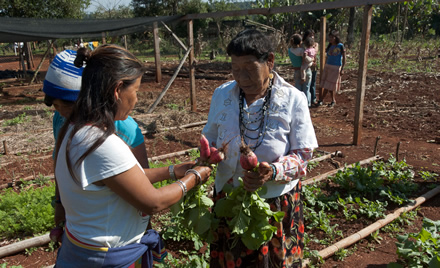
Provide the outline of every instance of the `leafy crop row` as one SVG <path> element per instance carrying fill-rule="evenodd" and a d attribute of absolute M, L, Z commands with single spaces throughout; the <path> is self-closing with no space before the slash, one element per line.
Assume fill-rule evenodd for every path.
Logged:
<path fill-rule="evenodd" d="M 348 224 L 358 222 L 369 224 L 384 217 L 387 211 L 410 202 L 410 198 L 417 189 L 417 185 L 414 181 L 415 174 L 404 161 L 397 162 L 392 156 L 388 161 L 378 161 L 367 167 L 355 166 L 339 172 L 327 182 L 303 186 L 303 197 L 306 225 L 306 257 L 317 257 L 317 251 L 309 248 L 336 243 L 344 234 L 340 226 L 334 223 L 334 219 L 343 218 Z M 191 264 L 200 267 L 208 267 L 209 247 L 201 255 L 199 250 L 209 242 L 211 234 L 210 230 L 215 224 L 212 220 L 212 202 L 210 195 L 216 170 L 214 169 L 207 184 L 200 186 L 189 192 L 185 199 L 174 207 L 174 213 L 168 213 L 153 217 L 153 229 L 159 224 L 162 237 L 167 240 L 184 241 L 193 241 L 194 251 L 181 250 L 180 254 L 182 258 L 176 259 L 170 256 L 159 267 L 186 267 Z M 53 209 L 51 205 L 51 198 L 54 192 L 54 184 L 45 180 L 38 180 L 38 185 L 23 184 L 19 192 L 9 189 L 2 191 L 0 198 L 0 234 L 3 239 L 28 236 L 49 231 L 53 225 Z M 437 240 L 439 236 L 439 223 L 425 219 L 423 228 L 419 234 L 407 234 L 399 237 L 398 252 L 402 262 L 411 267 L 414 262 L 423 263 L 436 262 L 439 248 Z M 403 231 L 403 227 L 417 214 L 407 213 L 383 228 L 382 231 L 398 234 Z M 426 181 L 437 182 L 438 174 L 421 171 L 419 176 Z M 335 254 L 335 258 L 342 259 L 350 254 L 351 250 L 342 250 Z M 167 163 L 151 163 L 153 167 L 157 167 L 172 164 L 169 160 Z M 371 235 L 372 240 L 380 241 L 379 231 Z M 428 257 L 416 252 L 433 252 Z M 157 187 L 172 183 L 166 181 L 160 183 Z M 247 215 L 236 213 L 241 220 Z M 238 232 L 246 231 L 245 223 Z M 197 154 L 193 153 L 191 157 L 196 158 Z M 246 206 L 238 210 L 244 211 Z M 32 187 L 44 185 L 44 187 Z"/>

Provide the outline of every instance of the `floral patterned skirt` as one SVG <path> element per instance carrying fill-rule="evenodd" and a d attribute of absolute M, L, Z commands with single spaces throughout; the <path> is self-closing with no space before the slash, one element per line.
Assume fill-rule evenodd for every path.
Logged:
<path fill-rule="evenodd" d="M 289 267 L 301 267 L 302 263 L 304 243 L 304 228 L 303 205 L 301 199 L 301 181 L 289 192 L 279 197 L 266 199 L 273 211 L 284 211 L 285 215 L 282 222 L 271 221 L 271 224 L 277 227 L 277 232 L 270 241 L 264 244 L 257 250 L 251 250 L 246 248 L 240 240 L 233 246 L 235 236 L 231 235 L 224 218 L 221 218 L 219 227 L 214 235 L 217 238 L 210 246 L 211 257 L 210 262 L 210 268 L 225 267 L 251 267 L 266 268 Z M 224 197 L 224 193 L 215 193 L 214 201 Z"/>

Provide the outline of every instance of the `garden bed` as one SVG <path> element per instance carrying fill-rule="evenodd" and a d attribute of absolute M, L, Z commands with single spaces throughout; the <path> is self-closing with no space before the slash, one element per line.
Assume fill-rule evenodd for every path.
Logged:
<path fill-rule="evenodd" d="M 324 160 L 311 171 L 309 178 L 373 156 L 374 152 L 387 160 L 391 154 L 410 165 L 415 174 L 415 182 L 420 185 L 420 190 L 411 197 L 416 197 L 429 190 L 427 182 L 417 174 L 421 171 L 440 174 L 440 95 L 438 89 L 439 73 L 419 73 L 368 71 L 363 115 L 361 144 L 357 146 L 352 145 L 354 124 L 357 78 L 357 70 L 347 70 L 343 77 L 342 93 L 337 95 L 337 105 L 332 108 L 324 106 L 310 110 L 319 145 L 317 153 L 322 154 L 341 151 L 343 156 L 335 157 Z M 145 138 L 148 156 L 152 157 L 197 147 L 202 126 L 185 129 L 172 129 L 168 131 L 161 131 L 167 128 L 206 120 L 212 93 L 217 86 L 231 79 L 228 71 L 229 65 L 224 63 L 198 61 L 196 68 L 197 112 L 190 112 L 189 80 L 184 70 L 176 79 L 156 109 L 150 114 L 145 114 L 168 81 L 178 63 L 168 63 L 162 67 L 164 71 L 163 82 L 159 84 L 155 83 L 154 75 L 150 72 L 144 77 L 133 116 L 147 134 Z M 0 146 L 6 145 L 9 154 L 0 156 L 0 184 L 4 184 L 24 177 L 53 174 L 53 162 L 51 157 L 53 145 L 50 110 L 41 102 L 43 95 L 40 87 L 21 88 L 19 93 L 12 87 L 3 87 L 1 92 L 0 107 L 2 114 L 0 121 Z M 395 233 L 380 232 L 381 239 L 364 239 L 349 248 L 351 254 L 342 260 L 327 259 L 321 267 L 385 267 L 388 263 L 397 261 Z M 29 255 L 22 253 L 2 258 L 0 262 L 27 267 L 40 267 L 54 263 L 56 253 L 41 248 Z M 440 220 L 440 197 L 435 197 L 421 205 L 413 224 L 404 228 L 404 232 L 416 232 L 420 230 L 423 217 L 427 217 L 433 220 Z M 342 215 L 332 219 L 331 224 L 340 226 L 345 237 L 366 227 L 359 223 L 349 225 Z M 173 254 L 178 255 L 180 250 L 191 249 L 191 242 L 179 243 L 168 241 Z M 278 73 L 292 83 L 293 70 L 287 65 L 278 65 Z M 20 120 L 24 121 L 10 126 L 4 126 L 8 120 Z M 312 249 L 322 250 L 326 245 L 315 244 Z M 182 160 L 189 158 L 184 155 L 175 158 Z M 2 246 L 14 241 L 2 241 Z M 325 190 L 332 191 L 330 183 Z M 162 217 L 154 217 L 158 222 Z M 155 70 L 152 64 L 149 69 Z M 0 151 L 4 154 L 4 146 Z M 158 128 L 162 130 L 154 133 Z"/>

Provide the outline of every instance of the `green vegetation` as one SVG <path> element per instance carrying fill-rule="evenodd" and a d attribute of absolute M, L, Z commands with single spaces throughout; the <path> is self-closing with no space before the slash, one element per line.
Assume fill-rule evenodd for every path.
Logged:
<path fill-rule="evenodd" d="M 20 265 L 18 266 L 12 265 L 14 266 L 8 266 L 8 263 L 2 263 L 1 265 L 0 263 L 0 268 L 22 268 L 24 267 Z"/>
<path fill-rule="evenodd" d="M 424 218 L 422 228 L 420 232 L 401 235 L 397 237 L 398 241 L 396 244 L 398 248 L 397 251 L 399 257 L 405 261 L 405 266 L 395 263 L 388 265 L 389 268 L 408 267 L 440 267 L 440 221 L 433 221 L 427 218 Z"/>
<path fill-rule="evenodd" d="M 397 161 L 391 156 L 387 161 L 378 161 L 367 167 L 362 167 L 358 164 L 339 172 L 330 178 L 333 186 L 329 188 L 329 182 L 324 182 L 303 186 L 304 212 L 307 216 L 305 225 L 307 229 L 305 237 L 305 258 L 311 258 L 320 261 L 316 250 L 309 250 L 313 244 L 330 245 L 343 238 L 342 228 L 333 219 L 344 218 L 348 223 L 361 222 L 365 226 L 385 217 L 391 203 L 400 206 L 412 201 L 408 198 L 415 190 L 414 173 L 405 161 Z M 210 212 L 213 202 L 206 196 L 214 180 L 215 168 L 209 182 L 189 192 L 186 198 L 172 208 L 172 212 L 154 215 L 152 219 L 153 228 L 159 231 L 164 239 L 178 242 L 191 241 L 195 247 L 191 250 L 181 251 L 179 260 L 169 255 L 159 267 L 208 267 L 209 259 L 209 249 L 200 255 L 199 250 L 211 239 L 210 228 L 215 228 Z M 11 189 L 3 190 L 0 196 L 0 235 L 5 238 L 29 236 L 49 231 L 53 225 L 53 208 L 50 201 L 54 191 L 54 184 L 46 177 L 40 175 L 34 182 L 22 181 L 19 194 Z M 416 211 L 409 211 L 370 236 L 368 247 L 372 251 L 382 239 L 380 232 L 386 232 L 392 236 L 397 236 L 399 240 L 398 253 L 401 260 L 410 266 L 415 262 L 435 262 L 438 251 L 437 239 L 440 222 L 424 221 L 423 230 L 418 234 L 400 235 L 406 226 L 411 225 L 417 215 Z M 356 249 L 342 249 L 333 256 L 338 260 L 342 260 L 353 253 Z M 166 166 L 179 163 L 179 160 L 149 163 L 152 168 Z M 421 178 L 429 180 L 437 180 L 437 174 L 426 172 L 419 172 Z M 198 157 L 199 151 L 194 150 L 190 153 L 192 160 Z M 170 180 L 154 184 L 159 187 L 172 183 Z M 419 255 L 415 252 L 433 252 L 434 255 Z M 25 254 L 31 254 L 36 249 L 28 249 Z M 232 203 L 226 206 L 233 207 Z M 237 229 L 244 230 L 243 226 Z M 54 247 L 49 245 L 48 250 Z M 246 218 L 242 214 L 241 219 Z M 319 232 L 319 237 L 315 236 Z"/>
<path fill-rule="evenodd" d="M 5 120 L 2 125 L 3 126 L 11 126 L 24 123 L 24 122 L 29 121 L 29 119 L 26 114 L 25 112 L 16 117 L 8 120 Z"/>
<path fill-rule="evenodd" d="M 21 189 L 19 193 L 15 192 L 12 188 L 7 189 L 3 191 L 0 197 L 0 236 L 6 238 L 11 238 L 19 236 L 31 236 L 49 231 L 53 226 L 53 218 L 54 210 L 51 204 L 51 198 L 56 190 L 53 182 L 48 182 L 45 187 L 35 188 L 29 187 L 25 184 L 21 184 Z"/>

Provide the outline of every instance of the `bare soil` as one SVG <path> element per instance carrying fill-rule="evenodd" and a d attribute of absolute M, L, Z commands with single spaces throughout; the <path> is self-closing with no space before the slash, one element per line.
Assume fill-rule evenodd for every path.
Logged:
<path fill-rule="evenodd" d="M 325 153 L 341 151 L 343 156 L 323 161 L 308 177 L 315 176 L 345 165 L 354 163 L 373 156 L 375 152 L 386 159 L 392 154 L 412 166 L 416 174 L 422 170 L 440 174 L 440 93 L 438 88 L 440 73 L 397 73 L 369 70 L 367 74 L 366 90 L 363 113 L 360 146 L 353 145 L 356 95 L 356 90 L 358 77 L 357 70 L 348 70 L 343 77 L 343 85 L 335 107 L 321 106 L 310 110 L 319 144 L 318 151 Z M 152 113 L 147 114 L 148 109 L 156 99 L 167 83 L 179 62 L 167 62 L 162 66 L 163 76 L 162 83 L 155 83 L 153 64 L 146 63 L 149 69 L 143 79 L 136 106 L 133 116 L 143 130 L 147 132 L 145 139 L 148 156 L 152 157 L 197 147 L 202 126 L 184 129 L 164 129 L 206 120 L 213 91 L 217 86 L 231 79 L 228 63 L 198 61 L 196 68 L 197 112 L 191 112 L 188 71 L 185 67 L 178 76 L 157 107 Z M 3 143 L 0 148 L 0 185 L 4 185 L 20 179 L 40 174 L 47 175 L 53 174 L 53 162 L 51 157 L 53 145 L 53 138 L 51 120 L 51 112 L 42 102 L 43 94 L 41 81 L 45 74 L 43 71 L 36 86 L 21 86 L 19 81 L 3 82 L 0 94 L 0 139 Z M 385 268 L 388 263 L 397 261 L 395 237 L 381 231 L 382 240 L 378 243 L 364 239 L 349 248 L 355 253 L 341 261 L 326 259 L 322 267 L 352 267 Z M 25 267 L 40 267 L 54 264 L 57 252 L 49 252 L 43 247 L 28 256 L 24 252 L 2 258 L 0 264 L 6 262 L 10 265 L 21 265 Z M 420 230 L 423 217 L 427 217 L 433 220 L 440 220 L 440 196 L 436 196 L 422 204 L 414 225 L 408 225 L 404 232 L 416 232 Z M 331 222 L 342 226 L 345 238 L 365 227 L 349 225 L 341 218 Z M 278 66 L 277 71 L 292 84 L 293 71 L 287 64 Z M 24 123 L 12 126 L 3 126 L 6 122 L 24 113 L 29 120 Z M 190 247 L 191 243 L 176 244 L 169 240 L 171 254 L 177 254 L 177 250 Z M 421 195 L 429 189 L 422 185 L 420 177 L 415 176 L 422 186 L 417 194 Z M 9 244 L 15 241 L 0 241 L 0 247 Z M 12 61 L 10 69 L 16 69 L 18 64 Z M 2 61 L 0 69 L 7 69 Z M 175 157 L 184 160 L 189 157 L 185 156 Z M 320 250 L 326 247 L 322 245 L 314 249 Z"/>

